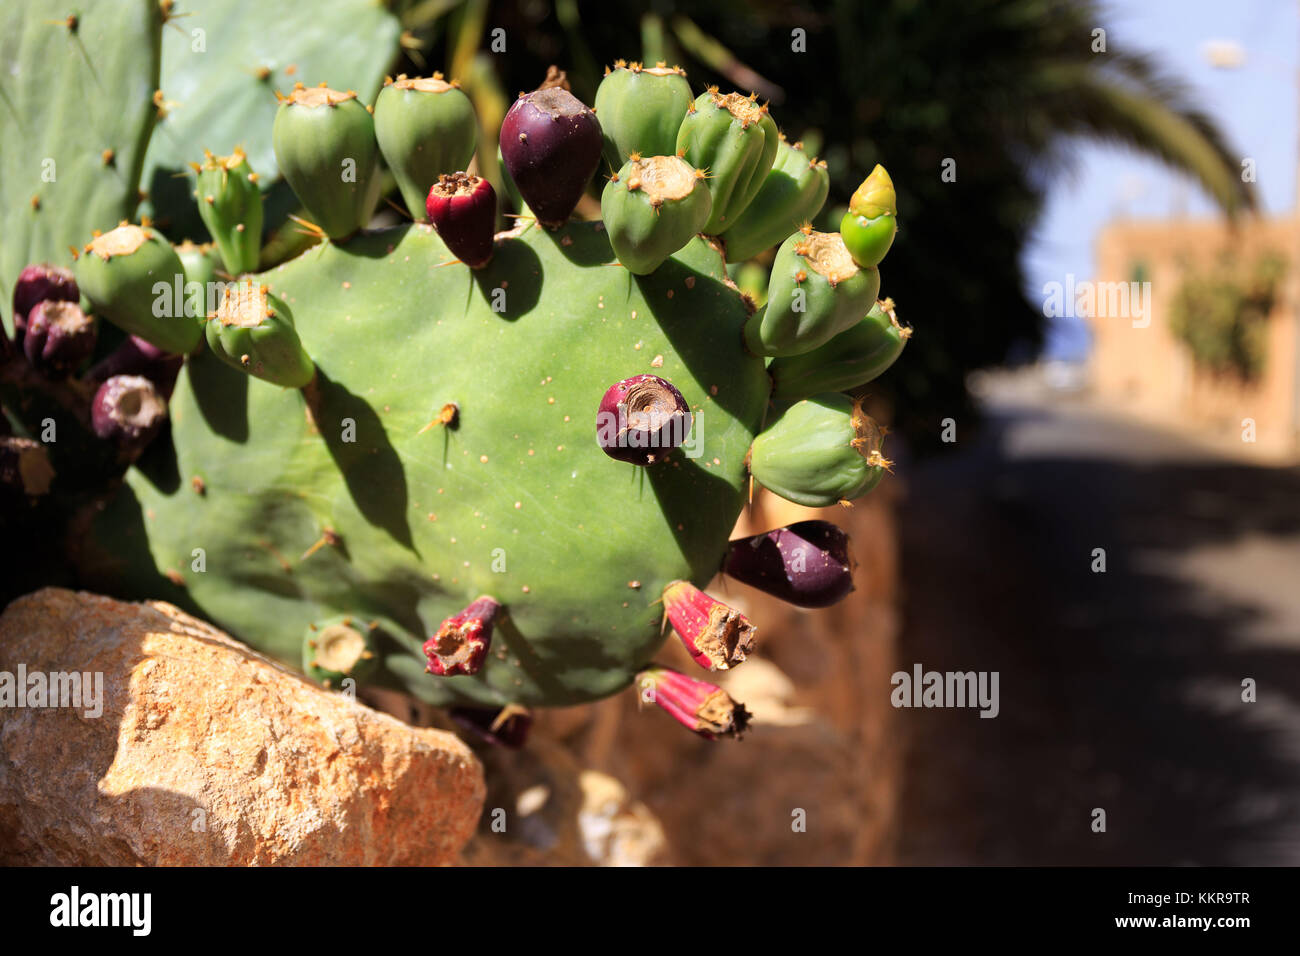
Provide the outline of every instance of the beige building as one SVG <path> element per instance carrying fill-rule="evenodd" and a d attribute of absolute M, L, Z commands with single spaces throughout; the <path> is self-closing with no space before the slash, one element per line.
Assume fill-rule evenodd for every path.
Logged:
<path fill-rule="evenodd" d="M 1179 422 L 1222 440 L 1250 441 L 1251 425 L 1260 451 L 1291 454 L 1300 449 L 1300 310 L 1297 306 L 1297 275 L 1289 268 L 1279 286 L 1276 304 L 1268 320 L 1263 372 L 1251 382 L 1206 371 L 1194 363 L 1189 349 L 1170 332 L 1170 308 L 1189 269 L 1214 268 L 1230 248 L 1244 264 L 1270 252 L 1292 262 L 1299 240 L 1291 220 L 1244 220 L 1234 226 L 1222 220 L 1115 221 L 1101 232 L 1096 243 L 1097 280 L 1079 294 L 1092 296 L 1093 308 L 1083 309 L 1094 340 L 1089 369 L 1092 388 L 1101 400 L 1140 417 Z"/>

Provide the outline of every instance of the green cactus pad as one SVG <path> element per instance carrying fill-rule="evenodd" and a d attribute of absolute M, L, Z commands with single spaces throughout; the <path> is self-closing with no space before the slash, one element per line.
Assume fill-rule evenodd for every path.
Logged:
<path fill-rule="evenodd" d="M 467 170 L 477 147 L 478 123 L 471 100 L 459 87 L 444 80 L 440 73 L 430 78 L 408 78 L 400 75 L 395 81 L 386 81 L 374 105 L 375 134 L 386 163 L 396 179 L 408 212 L 417 222 L 427 221 L 425 202 L 429 189 L 441 174 Z"/>
<path fill-rule="evenodd" d="M 697 97 L 679 129 L 675 151 L 694 166 L 706 169 L 713 202 L 710 218 L 703 231 L 711 235 L 721 234 L 733 226 L 762 187 L 775 160 L 780 137 L 777 128 L 766 107 L 758 105 L 753 98 L 734 93 L 721 96 L 715 87 Z"/>
<path fill-rule="evenodd" d="M 870 382 L 887 370 L 899 357 L 912 333 L 911 327 L 902 325 L 897 318 L 892 300 L 888 299 L 875 303 L 868 315 L 847 331 L 842 332 L 817 349 L 797 355 L 772 359 L 767 368 L 774 384 L 773 395 L 775 399 L 792 401 L 821 393 L 850 390 Z"/>
<path fill-rule="evenodd" d="M 771 356 L 800 354 L 816 348 L 857 323 L 872 308 L 880 287 L 879 271 L 874 268 L 862 269 L 853 261 L 838 233 L 817 233 L 809 228 L 791 235 L 781 246 L 773 263 L 765 308 L 750 319 L 745 328 L 746 345 L 756 354 Z"/>
<path fill-rule="evenodd" d="M 874 489 L 891 465 L 882 453 L 883 432 L 852 400 L 841 394 L 823 394 L 796 402 L 785 409 L 754 441 L 751 453 L 751 470 L 756 483 L 793 502 L 810 507 L 826 507 L 842 501 L 850 501 Z"/>
<path fill-rule="evenodd" d="M 250 167 L 243 151 L 237 148 L 230 156 L 218 157 L 208 151 L 202 164 L 194 164 L 197 180 L 196 194 L 201 218 L 215 242 L 227 270 L 234 275 L 256 271 L 260 252 L 263 215 L 262 197 L 257 176 Z"/>
<path fill-rule="evenodd" d="M 661 63 L 649 68 L 635 62 L 630 64 L 620 60 L 606 74 L 597 90 L 594 102 L 604 141 L 604 157 L 611 171 L 620 170 L 634 152 L 644 156 L 670 155 L 676 152 L 678 131 L 693 99 L 684 70 Z"/>
<path fill-rule="evenodd" d="M 318 226 L 333 239 L 346 238 L 367 222 L 378 197 L 379 179 L 376 173 L 379 153 L 372 116 L 351 91 L 342 92 L 323 87 L 306 88 L 300 83 L 281 104 L 274 123 L 273 142 L 280 171 Z"/>
<path fill-rule="evenodd" d="M 77 261 L 75 272 L 81 290 L 99 314 L 126 332 L 138 336 L 168 352 L 185 355 L 199 344 L 201 328 L 186 312 L 184 267 L 173 248 L 153 229 L 124 223 L 117 228 L 94 238 Z"/>
<path fill-rule="evenodd" d="M 704 174 L 676 156 L 655 156 L 642 159 L 634 155 L 605 186 L 601 203 L 602 217 L 612 246 L 620 261 L 632 273 L 642 276 L 652 272 L 699 233 L 709 217 L 711 197 L 704 180 Z"/>
<path fill-rule="evenodd" d="M 12 330 L 11 306 L 14 281 L 26 265 L 42 262 L 69 266 L 73 249 L 81 246 L 94 229 L 106 230 L 136 213 L 141 166 L 157 114 L 152 98 L 158 84 L 162 24 L 158 0 L 83 0 L 67 5 L 44 0 L 8 0 L 0 5 L 0 144 L 0 209 L 5 210 L 5 233 L 0 248 L 0 328 Z"/>
<path fill-rule="evenodd" d="M 808 156 L 799 143 L 792 145 L 782 140 L 778 148 L 776 160 L 757 195 L 726 233 L 726 253 L 729 262 L 744 261 L 783 241 L 803 224 L 812 220 L 822 208 L 829 191 L 829 176 L 825 162 Z"/>
<path fill-rule="evenodd" d="M 705 584 L 719 567 L 748 483 L 744 460 L 766 407 L 770 383 L 761 361 L 745 354 L 740 340 L 747 306 L 727 280 L 719 251 L 697 237 L 650 276 L 636 277 L 617 267 L 601 225 L 573 223 L 553 233 L 532 225 L 500 237 L 493 262 L 477 272 L 457 264 L 429 226 L 413 225 L 321 245 L 262 277 L 293 312 L 297 330 L 320 371 L 307 391 L 276 389 L 201 353 L 186 365 L 171 405 L 173 443 L 155 447 L 96 526 L 85 557 L 89 580 L 132 581 L 136 591 L 180 601 L 280 659 L 298 664 L 304 627 L 335 614 L 391 618 L 402 630 L 400 640 L 381 648 L 375 680 L 435 703 L 566 704 L 603 697 L 628 684 L 662 645 L 660 593 L 674 579 Z M 647 469 L 612 460 L 596 444 L 595 415 L 606 387 L 631 375 L 652 371 L 670 378 L 689 402 L 697 424 L 691 441 Z M 421 645 L 441 622 L 484 593 L 504 604 L 487 665 L 474 677 L 437 678 L 426 674 Z M 341 541 L 299 560 L 328 526 Z M 193 549 L 206 549 L 206 571 L 191 571 Z M 452 402 L 456 415 L 438 416 Z"/>

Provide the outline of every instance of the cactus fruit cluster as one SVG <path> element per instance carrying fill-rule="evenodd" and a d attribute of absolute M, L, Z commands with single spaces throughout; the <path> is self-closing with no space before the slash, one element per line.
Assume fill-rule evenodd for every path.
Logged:
<path fill-rule="evenodd" d="M 873 380 L 898 358 L 910 332 L 877 293 L 896 218 L 893 184 L 880 166 L 864 181 L 836 233 L 811 228 L 830 188 L 826 166 L 784 138 L 756 96 L 709 89 L 695 97 L 682 69 L 619 62 L 605 74 L 591 109 L 572 94 L 558 73 L 514 102 L 501 125 L 499 155 L 481 151 L 472 101 L 443 77 L 388 80 L 370 105 L 354 91 L 298 85 L 280 96 L 272 137 L 275 161 L 321 241 L 263 272 L 263 192 L 244 152 L 219 157 L 195 142 L 193 197 L 216 246 L 173 245 L 146 220 L 87 237 L 72 270 L 40 266 L 25 271 L 13 291 L 20 347 L 1 359 L 71 383 L 89 398 L 89 428 L 131 466 L 115 496 L 80 525 L 79 563 L 87 584 L 181 602 L 331 687 L 352 680 L 402 689 L 434 704 L 482 709 L 577 704 L 630 687 L 706 738 L 740 734 L 750 715 L 716 685 L 652 663 L 671 628 L 704 672 L 739 667 L 762 643 L 754 623 L 702 589 L 718 571 L 804 607 L 826 607 L 853 589 L 849 542 L 834 525 L 812 520 L 736 542 L 728 536 L 755 483 L 802 505 L 844 504 L 874 488 L 888 469 L 880 428 L 846 392 Z M 0 479 L 29 497 L 46 478 L 21 439 L 2 439 Z M 776 248 L 763 307 L 738 290 L 727 267 Z M 415 222 L 369 230 L 386 166 Z M 484 165 L 498 162 L 523 205 L 506 232 Z M 599 222 L 573 216 L 603 166 Z M 96 324 L 109 322 L 120 344 L 92 365 Z"/>

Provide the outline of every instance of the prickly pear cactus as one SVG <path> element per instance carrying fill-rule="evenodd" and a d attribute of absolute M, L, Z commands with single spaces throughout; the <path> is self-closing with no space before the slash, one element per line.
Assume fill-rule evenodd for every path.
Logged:
<path fill-rule="evenodd" d="M 841 235 L 807 227 L 826 197 L 824 165 L 781 142 L 772 117 L 750 97 L 711 90 L 691 101 L 682 71 L 621 65 L 606 77 L 599 117 L 558 84 L 521 96 L 502 124 L 501 155 L 528 208 L 542 215 L 492 238 L 491 187 L 466 169 L 432 169 L 421 137 L 447 84 L 402 82 L 383 110 L 380 138 L 354 93 L 302 88 L 283 98 L 274 126 L 278 165 L 328 237 L 292 261 L 229 285 L 206 315 L 180 306 L 127 325 L 144 340 L 183 338 L 202 325 L 204 343 L 187 358 L 170 401 L 170 440 L 155 441 L 84 537 L 83 566 L 91 580 L 182 601 L 259 647 L 332 684 L 350 678 L 398 687 L 436 704 L 562 705 L 602 698 L 634 682 L 690 729 L 710 737 L 742 731 L 748 714 L 714 685 L 651 665 L 670 625 L 706 671 L 738 666 L 755 646 L 756 625 L 701 590 L 719 569 L 806 606 L 823 606 L 852 589 L 847 544 L 833 527 L 815 521 L 736 543 L 727 539 L 756 477 L 792 500 L 827 504 L 870 491 L 887 468 L 877 427 L 843 394 L 885 370 L 907 339 L 891 308 L 875 308 L 879 261 L 857 262 Z M 95 309 L 111 318 L 134 305 L 142 275 L 153 280 L 157 260 L 132 251 L 105 261 L 90 250 L 77 265 L 93 280 Z M 428 197 L 429 222 L 366 232 L 375 153 Z M 758 311 L 727 277 L 727 244 L 782 244 L 765 308 Z M 603 223 L 568 218 L 605 149 L 626 160 L 603 193 Z M 247 204 L 224 201 L 221 175 L 208 176 L 213 235 L 231 235 Z M 893 192 L 874 189 L 861 229 L 893 226 Z M 153 251 L 153 239 L 106 234 L 93 247 Z M 784 396 L 774 399 L 771 363 L 824 354 L 783 371 Z M 645 101 L 677 112 L 647 121 Z M 351 178 L 333 175 L 352 157 Z M 437 155 L 464 156 L 442 142 Z"/>

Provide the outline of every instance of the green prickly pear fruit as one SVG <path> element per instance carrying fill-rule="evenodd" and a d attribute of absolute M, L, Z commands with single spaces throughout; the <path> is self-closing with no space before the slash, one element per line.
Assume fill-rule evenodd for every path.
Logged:
<path fill-rule="evenodd" d="M 693 165 L 706 170 L 713 203 L 710 217 L 702 232 L 712 235 L 724 233 L 735 223 L 760 190 L 775 160 L 779 141 L 779 132 L 765 105 L 758 105 L 754 96 L 746 97 L 738 93 L 720 94 L 717 87 L 711 87 L 692 103 L 678 131 L 675 151 Z"/>
<path fill-rule="evenodd" d="M 756 483 L 789 500 L 809 507 L 823 507 L 852 500 L 874 489 L 892 463 L 882 456 L 883 430 L 853 401 L 843 394 L 827 393 L 793 403 L 755 439 L 751 447 L 750 470 Z"/>
<path fill-rule="evenodd" d="M 315 377 L 315 366 L 303 347 L 295 330 L 291 313 L 281 300 L 270 294 L 268 287 L 249 280 L 241 280 L 238 284 L 225 290 L 220 306 L 207 324 L 206 339 L 212 351 L 226 363 L 263 380 L 289 388 L 303 388 Z"/>
<path fill-rule="evenodd" d="M 878 270 L 873 267 L 861 268 L 854 262 L 839 233 L 820 233 L 806 226 L 782 244 L 775 258 L 768 287 L 768 300 L 765 308 L 751 317 L 744 329 L 746 345 L 754 354 L 770 356 L 795 355 L 812 350 L 856 324 L 875 302 L 881 284 Z"/>
<path fill-rule="evenodd" d="M 754 199 L 726 232 L 726 253 L 729 262 L 740 262 L 753 257 L 779 243 L 820 211 L 830 190 L 826 162 L 807 156 L 800 143 L 789 144 L 783 138 L 778 147 L 776 160 Z"/>
<path fill-rule="evenodd" d="M 374 129 L 379 148 L 388 167 L 393 173 L 409 213 L 418 221 L 426 221 L 425 197 L 429 188 L 441 175 L 467 170 L 477 148 L 478 124 L 473 104 L 456 82 L 446 82 L 440 72 L 431 77 L 386 79 L 374 105 Z"/>
<path fill-rule="evenodd" d="M 841 235 L 854 260 L 862 267 L 874 267 L 882 261 L 892 244 L 897 230 L 896 219 L 896 194 L 892 181 L 884 167 L 878 164 L 853 194 L 848 211 L 841 220 Z"/>
<path fill-rule="evenodd" d="M 184 269 L 176 253 L 163 237 L 146 226 L 131 225 L 123 222 L 119 227 L 94 237 L 77 261 L 76 271 L 79 287 L 93 305 L 96 313 L 130 334 L 135 335 L 168 352 L 185 355 L 194 350 L 201 340 L 201 326 L 185 315 L 184 286 Z"/>
<path fill-rule="evenodd" d="M 640 63 L 617 60 L 612 69 L 608 68 L 595 96 L 595 110 L 600 121 L 604 144 L 604 156 L 612 170 L 620 170 L 634 152 L 644 156 L 670 155 L 676 152 L 678 131 L 693 99 L 684 69 L 659 62 L 653 67 L 645 67 Z"/>
<path fill-rule="evenodd" d="M 374 638 L 378 628 L 377 622 L 361 622 L 349 616 L 336 616 L 309 626 L 303 639 L 302 658 L 303 671 L 327 687 L 339 686 L 348 677 L 360 683 L 375 669 L 378 659 Z"/>
<path fill-rule="evenodd" d="M 289 96 L 282 99 L 273 124 L 272 141 L 276 160 L 287 182 L 323 232 L 335 241 L 348 237 L 367 222 L 377 199 L 379 180 L 376 174 L 378 154 L 373 117 L 353 91 L 338 92 L 323 85 L 309 89 L 298 83 Z"/>
<path fill-rule="evenodd" d="M 218 157 L 206 150 L 203 164 L 192 164 L 197 176 L 197 197 L 200 216 L 213 238 L 226 268 L 233 276 L 257 270 L 260 252 L 263 217 L 262 197 L 256 173 L 252 171 L 242 149 L 236 148 L 230 156 Z"/>
<path fill-rule="evenodd" d="M 876 302 L 865 318 L 848 330 L 840 333 L 818 348 L 798 355 L 774 358 L 767 368 L 774 382 L 773 397 L 780 400 L 795 400 L 824 392 L 847 391 L 870 382 L 887 370 L 900 356 L 913 331 L 911 327 L 899 323 L 892 298 Z"/>
<path fill-rule="evenodd" d="M 174 247 L 184 269 L 185 281 L 186 315 L 193 317 L 201 328 L 206 325 L 207 314 L 215 310 L 220 301 L 218 293 L 218 272 L 222 270 L 223 264 L 212 243 L 198 244 L 186 240 Z"/>
<path fill-rule="evenodd" d="M 653 156 L 643 160 L 634 152 L 631 159 L 610 179 L 602 194 L 601 211 L 611 246 L 624 266 L 632 273 L 642 276 L 651 273 L 701 231 L 710 214 L 711 196 L 704 181 L 704 172 L 694 168 L 677 156 Z"/>

